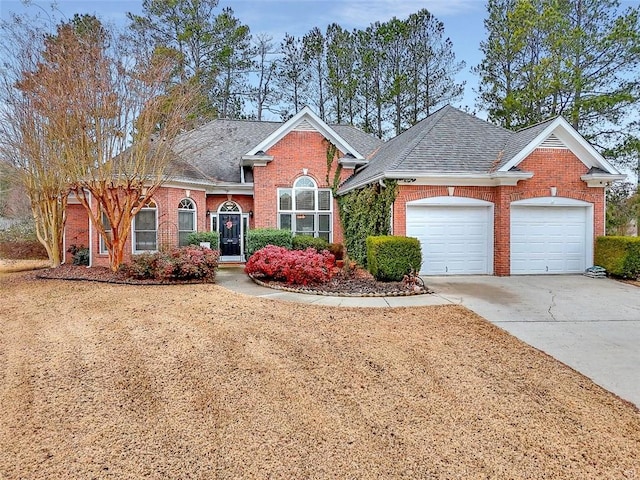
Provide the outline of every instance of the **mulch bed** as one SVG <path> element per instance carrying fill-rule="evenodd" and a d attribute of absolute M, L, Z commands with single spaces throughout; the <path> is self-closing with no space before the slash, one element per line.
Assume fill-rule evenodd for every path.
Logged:
<path fill-rule="evenodd" d="M 34 273 L 35 278 L 79 281 L 90 281 L 119 284 L 142 285 L 158 285 L 179 284 L 212 283 L 199 280 L 191 280 L 187 281 L 181 280 L 165 281 L 161 281 L 154 279 L 142 279 L 128 278 L 121 272 L 112 272 L 109 268 L 103 267 L 94 267 L 78 266 L 65 264 L 58 267 L 39 271 Z"/>
<path fill-rule="evenodd" d="M 421 285 L 414 285 L 403 282 L 379 282 L 367 271 L 360 269 L 352 271 L 337 270 L 329 281 L 324 283 L 312 284 L 305 286 L 293 286 L 283 282 L 273 281 L 251 277 L 257 283 L 275 289 L 300 293 L 334 296 L 401 296 L 431 293 L 427 288 Z"/>
<path fill-rule="evenodd" d="M 258 283 L 271 288 L 288 291 L 313 294 L 340 296 L 389 296 L 410 295 L 430 293 L 428 289 L 423 287 L 417 288 L 404 282 L 378 282 L 366 271 L 357 269 L 346 273 L 342 270 L 336 271 L 329 282 L 298 287 L 287 284 L 283 282 L 269 281 L 262 279 L 253 279 Z M 40 270 L 32 274 L 37 278 L 82 281 L 92 281 L 119 284 L 144 285 L 156 285 L 202 283 L 202 281 L 161 281 L 150 279 L 140 279 L 128 278 L 121 272 L 113 272 L 109 269 L 104 267 L 90 267 L 69 265 L 65 264 L 53 269 Z"/>

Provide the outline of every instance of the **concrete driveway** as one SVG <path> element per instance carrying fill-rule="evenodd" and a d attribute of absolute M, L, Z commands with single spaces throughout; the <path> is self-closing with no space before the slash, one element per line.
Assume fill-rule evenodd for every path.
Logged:
<path fill-rule="evenodd" d="M 527 343 L 547 353 L 585 375 L 601 386 L 640 407 L 640 288 L 608 279 L 594 279 L 579 275 L 529 276 L 495 277 L 488 276 L 425 277 L 425 283 L 443 298 L 453 303 L 462 304 Z"/>

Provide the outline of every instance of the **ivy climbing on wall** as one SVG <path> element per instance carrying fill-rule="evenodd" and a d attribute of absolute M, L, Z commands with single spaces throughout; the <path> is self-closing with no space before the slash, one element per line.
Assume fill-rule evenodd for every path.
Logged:
<path fill-rule="evenodd" d="M 340 220 L 342 225 L 347 255 L 361 265 L 366 267 L 366 237 L 373 235 L 389 235 L 391 230 L 391 207 L 397 195 L 397 181 L 386 180 L 383 185 L 378 182 L 340 196 L 336 195 L 341 182 L 342 165 L 338 164 L 338 148 L 328 140 L 326 154 L 327 164 L 326 181 L 338 203 Z"/>
<path fill-rule="evenodd" d="M 361 265 L 366 267 L 366 237 L 374 235 L 389 235 L 391 231 L 391 207 L 397 195 L 397 181 L 386 180 L 384 186 L 379 183 L 372 184 L 338 197 L 339 212 L 344 234 L 346 251 L 350 258 Z"/>

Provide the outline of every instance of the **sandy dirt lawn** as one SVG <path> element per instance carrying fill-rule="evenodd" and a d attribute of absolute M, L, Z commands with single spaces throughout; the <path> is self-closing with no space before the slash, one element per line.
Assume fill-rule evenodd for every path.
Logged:
<path fill-rule="evenodd" d="M 526 345 L 461 306 L 384 309 L 356 309 L 317 307 L 241 296 L 214 285 L 130 286 L 32 279 L 31 274 L 15 273 L 0 275 L 0 479 L 170 478 L 175 479 L 299 478 L 538 479 L 640 479 L 640 411 L 564 365 Z"/>

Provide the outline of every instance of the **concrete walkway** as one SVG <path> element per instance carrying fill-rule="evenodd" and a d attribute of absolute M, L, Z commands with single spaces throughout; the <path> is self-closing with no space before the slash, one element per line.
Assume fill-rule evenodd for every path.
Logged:
<path fill-rule="evenodd" d="M 432 294 L 392 297 L 344 297 L 304 294 L 275 290 L 255 284 L 243 271 L 242 267 L 221 267 L 216 274 L 216 283 L 238 293 L 277 300 L 311 304 L 328 306 L 351 307 L 395 307 L 438 305 L 453 303 L 448 299 Z"/>
<path fill-rule="evenodd" d="M 217 284 L 243 294 L 285 301 L 331 306 L 354 307 L 401 307 L 458 304 L 463 305 L 530 345 L 545 352 L 590 378 L 596 383 L 640 407 L 640 288 L 608 279 L 593 279 L 579 275 L 529 276 L 497 277 L 490 276 L 426 277 L 424 282 L 436 293 L 403 297 L 336 297 L 285 292 L 258 286 L 245 275 L 241 267 L 222 267 L 217 274 Z"/>

